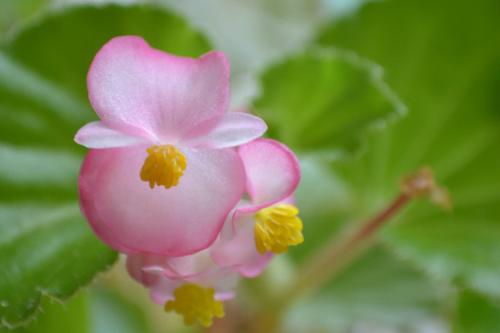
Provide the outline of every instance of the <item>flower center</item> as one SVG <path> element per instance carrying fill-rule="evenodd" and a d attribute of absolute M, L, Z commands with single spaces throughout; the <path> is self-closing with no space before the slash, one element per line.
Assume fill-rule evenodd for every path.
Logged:
<path fill-rule="evenodd" d="M 182 152 L 172 145 L 153 145 L 147 149 L 148 155 L 141 170 L 140 175 L 141 180 L 148 182 L 150 187 L 154 188 L 155 185 L 159 186 L 163 186 L 167 189 L 177 185 L 186 168 L 187 164 L 186 159 Z"/>
<path fill-rule="evenodd" d="M 174 300 L 167 301 L 164 308 L 166 312 L 174 311 L 183 316 L 185 324 L 191 325 L 198 321 L 202 326 L 207 327 L 211 326 L 213 317 L 223 318 L 224 314 L 223 303 L 214 299 L 214 288 L 206 288 L 193 284 L 186 284 L 179 287 L 174 290 Z"/>
<path fill-rule="evenodd" d="M 270 251 L 276 253 L 282 253 L 287 251 L 289 246 L 298 245 L 304 241 L 302 233 L 303 225 L 301 219 L 297 216 L 299 212 L 295 206 L 288 204 L 280 204 L 267 208 L 262 209 L 256 213 L 256 223 L 254 229 L 256 246 L 259 253 L 263 254 Z"/>

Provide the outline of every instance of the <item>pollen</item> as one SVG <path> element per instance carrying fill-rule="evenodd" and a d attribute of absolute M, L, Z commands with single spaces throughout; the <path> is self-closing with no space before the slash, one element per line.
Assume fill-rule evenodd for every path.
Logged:
<path fill-rule="evenodd" d="M 187 165 L 187 162 L 185 157 L 179 149 L 171 145 L 153 145 L 147 149 L 148 155 L 141 170 L 140 175 L 141 180 L 149 183 L 150 188 L 154 188 L 154 186 L 163 186 L 168 189 L 177 185 L 185 170 Z"/>
<path fill-rule="evenodd" d="M 167 301 L 164 308 L 166 312 L 174 311 L 183 316 L 186 325 L 192 325 L 197 322 L 205 327 L 210 327 L 213 321 L 213 317 L 222 318 L 224 315 L 224 310 L 222 302 L 215 300 L 214 295 L 215 293 L 213 288 L 206 288 L 193 284 L 185 284 L 174 290 L 174 300 Z"/>
<path fill-rule="evenodd" d="M 288 204 L 280 204 L 259 210 L 256 215 L 256 223 L 254 229 L 256 246 L 259 253 L 263 254 L 267 252 L 282 253 L 287 251 L 289 246 L 301 244 L 304 240 L 302 232 L 303 226 L 301 219 L 297 216 L 299 212 L 295 206 Z"/>

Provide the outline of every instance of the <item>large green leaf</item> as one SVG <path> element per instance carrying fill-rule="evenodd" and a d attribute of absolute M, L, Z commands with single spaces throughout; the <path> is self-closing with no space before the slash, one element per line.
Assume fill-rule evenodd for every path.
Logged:
<path fill-rule="evenodd" d="M 24 28 L 5 42 L 0 51 L 0 217 L 0 319 L 4 325 L 15 326 L 33 314 L 40 303 L 42 294 L 64 299 L 76 291 L 80 286 L 89 283 L 97 272 L 101 271 L 114 262 L 116 254 L 97 240 L 81 216 L 77 202 L 76 179 L 84 150 L 72 141 L 77 128 L 96 117 L 86 98 L 86 71 L 96 51 L 112 36 L 130 34 L 141 35 L 154 46 L 181 55 L 199 55 L 210 49 L 206 40 L 178 17 L 161 9 L 138 6 L 129 7 L 103 6 L 97 7 L 76 7 L 66 11 L 52 13 Z"/>
<path fill-rule="evenodd" d="M 38 11 L 49 3 L 49 0 L 19 0 L 17 1 L 4 1 L 1 3 L 0 18 L 0 38 L 3 37 L 5 31 L 7 31 L 13 28 L 13 26 L 21 20 L 30 17 Z"/>
<path fill-rule="evenodd" d="M 399 223 L 393 224 L 381 237 L 400 257 L 409 259 L 438 279 L 448 281 L 499 297 L 500 291 L 500 158 L 499 150 L 500 142 L 500 26 L 498 22 L 500 3 L 495 0 L 483 0 L 472 3 L 460 1 L 407 0 L 371 3 L 365 6 L 357 16 L 327 28 L 320 38 L 321 43 L 349 49 L 382 65 L 386 70 L 388 82 L 409 107 L 410 115 L 383 133 L 371 136 L 366 154 L 353 162 L 337 164 L 334 171 L 347 184 L 349 195 L 355 199 L 356 212 L 342 216 L 349 218 L 371 215 L 396 194 L 399 177 L 423 165 L 428 165 L 434 170 L 439 181 L 449 188 L 455 207 L 451 213 L 443 212 L 427 203 L 414 204 L 407 210 Z"/>
<path fill-rule="evenodd" d="M 421 327 L 427 320 L 439 318 L 437 289 L 426 278 L 422 273 L 406 265 L 383 249 L 377 248 L 356 262 L 325 288 L 312 297 L 307 298 L 296 305 L 288 314 L 287 325 L 301 332 L 351 332 L 357 328 L 369 327 L 369 333 L 377 328 L 398 328 L 398 331 L 411 332 L 417 327 Z"/>
<path fill-rule="evenodd" d="M 111 291 L 107 291 L 101 288 L 93 288 L 79 293 L 65 302 L 60 301 L 47 298 L 43 298 L 43 315 L 36 319 L 29 325 L 25 327 L 19 327 L 11 330 L 6 328 L 0 328 L 0 333 L 49 333 L 67 332 L 76 333 L 107 333 L 111 332 L 130 333 L 147 333 L 152 331 L 143 310 L 136 305 L 129 302 Z"/>
<path fill-rule="evenodd" d="M 113 262 L 116 256 L 96 239 L 82 220 L 77 204 L 52 204 L 48 205 L 32 204 L 16 202 L 0 206 L 0 259 L 2 266 L 0 277 L 0 285 L 1 305 L 0 312 L 3 324 L 8 325 L 16 324 L 35 311 L 41 300 L 41 295 L 49 295 L 59 298 L 64 298 L 72 294 L 81 284 L 88 283 L 97 271 L 102 270 Z"/>
<path fill-rule="evenodd" d="M 63 304 L 59 301 L 51 299 L 44 298 L 43 303 L 43 309 L 44 315 L 33 321 L 33 323 L 26 327 L 19 327 L 14 329 L 0 328 L 0 333 L 45 333 L 49 332 L 54 333 L 62 332 L 81 333 L 91 333 L 89 322 L 90 317 L 89 310 L 89 303 L 87 293 L 83 292 L 73 297 Z"/>
<path fill-rule="evenodd" d="M 358 142 L 369 129 L 385 124 L 388 118 L 402 113 L 404 108 L 382 80 L 382 70 L 377 66 L 350 53 L 329 49 L 316 49 L 289 58 L 265 71 L 262 76 L 262 95 L 254 102 L 255 112 L 266 119 L 270 126 L 269 134 L 285 142 L 296 150 L 326 150 L 349 151 L 356 147 Z"/>
<path fill-rule="evenodd" d="M 485 298 L 469 290 L 465 290 L 460 293 L 458 304 L 454 317 L 453 328 L 453 333 L 483 333 L 500 332 L 500 306 Z"/>

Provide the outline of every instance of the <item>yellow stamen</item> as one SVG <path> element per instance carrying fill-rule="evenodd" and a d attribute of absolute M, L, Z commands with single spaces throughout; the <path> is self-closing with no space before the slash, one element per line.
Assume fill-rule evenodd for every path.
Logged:
<path fill-rule="evenodd" d="M 210 327 L 212 324 L 213 317 L 222 318 L 224 315 L 223 303 L 214 299 L 214 288 L 206 288 L 193 284 L 186 284 L 174 290 L 174 300 L 171 300 L 166 303 L 164 308 L 166 312 L 174 311 L 184 317 L 184 321 L 186 325 L 191 325 L 197 322 L 206 327 Z"/>
<path fill-rule="evenodd" d="M 276 253 L 282 253 L 287 251 L 289 246 L 298 245 L 304 241 L 302 233 L 303 225 L 301 219 L 297 216 L 299 212 L 295 206 L 288 204 L 279 204 L 274 206 L 260 210 L 256 215 L 255 234 L 255 241 L 258 252 L 262 254 L 270 251 Z"/>
<path fill-rule="evenodd" d="M 168 189 L 169 188 L 177 185 L 186 168 L 187 164 L 185 156 L 175 147 L 171 145 L 153 145 L 147 149 L 148 155 L 141 170 L 140 175 L 141 180 L 148 182 L 150 187 L 154 188 L 155 185 L 159 186 L 163 186 Z"/>

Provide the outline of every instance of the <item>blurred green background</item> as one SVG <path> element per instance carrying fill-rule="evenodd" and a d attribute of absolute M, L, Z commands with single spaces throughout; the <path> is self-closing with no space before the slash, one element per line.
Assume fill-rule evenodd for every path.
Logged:
<path fill-rule="evenodd" d="M 500 2 L 496 0 L 390 0 L 371 2 L 348 0 L 160 0 L 154 1 L 28 0 L 0 0 L 0 332 L 49 332 L 126 333 L 199 332 L 198 328 L 185 327 L 177 315 L 167 314 L 149 301 L 147 291 L 127 277 L 120 258 L 96 239 L 79 213 L 75 180 L 85 151 L 71 140 L 78 127 L 96 118 L 87 100 L 85 76 L 94 53 L 114 35 L 140 34 L 153 46 L 176 54 L 196 56 L 214 48 L 228 53 L 232 68 L 232 108 L 246 106 L 269 122 L 269 135 L 291 146 L 300 157 L 304 177 L 296 197 L 305 226 L 305 244 L 276 259 L 262 277 L 240 283 L 238 298 L 228 304 L 226 318 L 218 322 L 209 332 L 246 332 L 264 311 L 269 300 L 300 274 L 302 265 L 343 230 L 377 213 L 397 194 L 400 178 L 425 165 L 433 168 L 438 182 L 449 189 L 454 205 L 452 212 L 443 211 L 424 200 L 413 203 L 378 234 L 374 245 L 339 274 L 304 298 L 291 301 L 283 311 L 279 332 L 404 333 L 500 333 Z"/>

